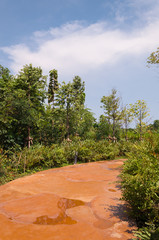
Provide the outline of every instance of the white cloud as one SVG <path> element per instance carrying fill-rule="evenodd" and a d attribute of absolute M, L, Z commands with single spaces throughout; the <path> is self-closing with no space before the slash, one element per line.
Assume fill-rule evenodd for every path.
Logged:
<path fill-rule="evenodd" d="M 115 64 L 120 61 L 125 57 L 131 57 L 133 56 L 138 57 L 142 55 L 149 55 L 150 52 L 156 49 L 159 44 L 158 40 L 159 38 L 159 19 L 142 28 L 136 29 L 130 32 L 125 32 L 127 31 L 117 29 L 111 30 L 108 28 L 107 23 L 102 22 L 90 25 L 91 26 L 84 26 L 84 24 L 77 22 L 66 24 L 58 28 L 53 28 L 45 32 L 35 32 L 32 38 L 34 45 L 36 44 L 36 48 L 34 50 L 31 48 L 29 43 L 15 45 L 8 47 L 3 47 L 2 50 L 9 55 L 11 62 L 10 68 L 16 73 L 21 69 L 23 65 L 31 63 L 35 66 L 41 66 L 45 73 L 48 73 L 50 69 L 55 68 L 64 74 L 73 74 L 90 71 L 92 69 Z"/>

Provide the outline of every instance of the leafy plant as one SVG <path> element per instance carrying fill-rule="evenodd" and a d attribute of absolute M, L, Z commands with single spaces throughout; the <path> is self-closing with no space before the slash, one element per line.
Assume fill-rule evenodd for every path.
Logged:
<path fill-rule="evenodd" d="M 133 146 L 133 152 L 129 154 L 128 160 L 125 162 L 123 171 L 121 175 L 122 179 L 122 183 L 123 199 L 127 201 L 131 206 L 133 215 L 136 219 L 139 226 L 143 226 L 147 222 L 151 222 L 158 226 L 159 224 L 159 159 L 158 155 L 154 153 L 155 146 L 152 146 L 150 142 L 143 142 L 140 144 Z"/>

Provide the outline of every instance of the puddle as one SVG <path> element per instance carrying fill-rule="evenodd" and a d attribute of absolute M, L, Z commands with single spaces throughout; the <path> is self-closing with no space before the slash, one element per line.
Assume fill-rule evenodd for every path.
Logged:
<path fill-rule="evenodd" d="M 67 209 L 79 206 L 86 205 L 86 203 L 80 200 L 70 199 L 65 198 L 61 198 L 58 202 L 58 208 L 59 208 L 63 211 L 65 211 Z"/>
<path fill-rule="evenodd" d="M 53 218 L 52 218 L 47 215 L 45 215 L 38 217 L 37 218 L 35 222 L 33 222 L 33 224 L 48 225 L 66 224 L 70 225 L 78 223 L 77 222 L 77 221 L 73 219 L 69 216 L 68 217 L 66 213 L 66 209 L 67 209 L 79 206 L 86 205 L 86 203 L 80 200 L 76 200 L 72 199 L 61 198 L 58 202 L 57 205 L 60 210 L 61 208 L 61 211 L 59 215 L 57 217 Z"/>
<path fill-rule="evenodd" d="M 70 225 L 78 223 L 77 222 L 77 221 L 72 219 L 72 218 L 68 216 L 64 213 L 60 213 L 62 214 L 59 214 L 59 216 L 55 218 L 51 218 L 46 215 L 38 217 L 37 218 L 35 222 L 33 222 L 34 224 L 47 225 L 53 225 L 62 224 L 66 224 Z"/>
<path fill-rule="evenodd" d="M 114 189 L 108 189 L 108 191 L 115 192 L 117 191 Z"/>

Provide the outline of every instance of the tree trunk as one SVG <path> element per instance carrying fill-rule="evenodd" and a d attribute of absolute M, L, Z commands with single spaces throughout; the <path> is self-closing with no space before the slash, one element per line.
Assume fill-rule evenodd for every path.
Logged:
<path fill-rule="evenodd" d="M 30 148 L 30 127 L 28 127 L 28 148 Z"/>
<path fill-rule="evenodd" d="M 115 119 L 113 119 L 113 137 L 115 137 Z"/>
<path fill-rule="evenodd" d="M 125 124 L 125 138 L 127 142 L 128 140 L 128 135 L 127 137 L 128 133 L 128 121 L 126 119 Z"/>
<path fill-rule="evenodd" d="M 140 120 L 139 127 L 139 139 L 141 142 L 142 138 L 142 121 L 141 110 L 140 112 L 140 117 L 139 122 Z"/>
<path fill-rule="evenodd" d="M 67 135 L 66 133 L 66 138 L 69 138 L 69 104 L 67 102 L 67 114 L 66 125 Z"/>
<path fill-rule="evenodd" d="M 28 148 L 30 148 L 30 126 L 28 126 Z M 29 85 L 29 89 L 28 96 L 29 106 L 30 108 L 30 83 Z"/>
<path fill-rule="evenodd" d="M 128 128 L 126 128 L 125 132 L 126 130 L 125 134 L 125 138 L 127 142 L 128 140 L 128 135 L 127 137 L 128 133 L 127 135 L 128 131 Z"/>
<path fill-rule="evenodd" d="M 79 151 L 75 151 L 75 159 L 74 164 L 77 164 L 78 152 Z"/>

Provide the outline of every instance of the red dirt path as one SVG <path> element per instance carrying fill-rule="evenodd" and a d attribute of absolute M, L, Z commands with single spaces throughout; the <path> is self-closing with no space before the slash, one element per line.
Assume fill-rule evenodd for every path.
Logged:
<path fill-rule="evenodd" d="M 132 239 L 132 231 L 135 227 L 132 221 L 127 218 L 126 211 L 126 205 L 120 200 L 121 194 L 120 186 L 118 176 L 124 160 L 115 160 L 111 161 L 107 161 L 91 163 L 69 166 L 57 169 L 52 169 L 37 173 L 33 175 L 18 179 L 11 182 L 0 187 L 0 240 L 87 240 L 125 240 Z"/>

